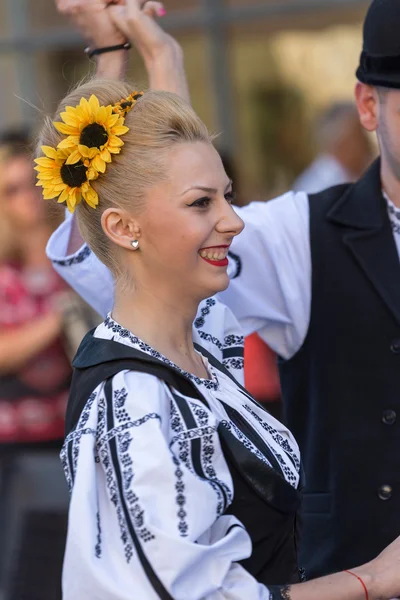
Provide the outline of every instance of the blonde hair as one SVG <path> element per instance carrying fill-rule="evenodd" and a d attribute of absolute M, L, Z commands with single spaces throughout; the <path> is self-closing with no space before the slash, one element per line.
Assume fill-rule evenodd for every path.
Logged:
<path fill-rule="evenodd" d="M 206 127 L 188 103 L 174 94 L 160 91 L 147 91 L 126 117 L 125 124 L 130 129 L 123 137 L 124 145 L 119 155 L 114 155 L 106 170 L 92 185 L 99 197 L 99 206 L 95 209 L 91 208 L 82 200 L 76 211 L 79 228 L 84 239 L 102 262 L 108 266 L 116 277 L 122 274 L 111 247 L 112 245 L 102 229 L 101 222 L 102 213 L 108 208 L 113 207 L 124 208 L 137 213 L 143 209 L 146 190 L 168 177 L 164 160 L 166 154 L 174 145 L 185 142 L 201 142 L 212 143 L 212 139 Z M 75 89 L 61 102 L 53 119 L 47 119 L 41 132 L 39 144 L 56 147 L 63 137 L 55 128 L 51 121 L 60 119 L 59 115 L 68 106 L 77 106 L 83 96 L 87 99 L 94 93 L 102 106 L 114 104 L 129 95 L 135 88 L 131 83 L 108 80 L 94 79 Z"/>

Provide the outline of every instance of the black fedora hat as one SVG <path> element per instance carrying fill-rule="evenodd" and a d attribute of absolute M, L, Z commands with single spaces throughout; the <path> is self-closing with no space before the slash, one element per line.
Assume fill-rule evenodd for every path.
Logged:
<path fill-rule="evenodd" d="M 373 0 L 368 10 L 364 24 L 363 37 L 363 49 L 360 59 L 360 64 L 356 73 L 358 80 L 365 84 L 400 89 L 400 0 Z"/>

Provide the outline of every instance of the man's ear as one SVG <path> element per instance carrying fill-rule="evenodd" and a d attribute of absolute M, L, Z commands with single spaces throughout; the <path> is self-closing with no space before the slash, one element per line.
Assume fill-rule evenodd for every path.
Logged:
<path fill-rule="evenodd" d="M 376 131 L 378 129 L 379 119 L 379 98 L 377 89 L 375 87 L 358 82 L 355 88 L 355 98 L 361 124 L 367 131 L 372 132 Z"/>
<path fill-rule="evenodd" d="M 140 228 L 139 224 L 130 213 L 123 209 L 117 208 L 109 208 L 104 211 L 101 218 L 101 224 L 104 231 L 107 236 L 112 242 L 121 247 L 132 250 L 132 241 L 137 240 L 140 236 Z"/>

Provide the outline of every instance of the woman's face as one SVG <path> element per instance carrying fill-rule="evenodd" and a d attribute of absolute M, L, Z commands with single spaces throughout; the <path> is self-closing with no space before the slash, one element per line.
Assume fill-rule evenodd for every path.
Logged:
<path fill-rule="evenodd" d="M 139 219 L 140 231 L 140 258 L 138 262 L 140 283 L 160 292 L 169 290 L 178 291 L 180 296 L 188 295 L 198 301 L 225 289 L 229 283 L 227 272 L 227 255 L 233 238 L 243 230 L 244 223 L 231 207 L 233 197 L 232 184 L 226 174 L 219 155 L 212 145 L 200 142 L 179 144 L 168 154 L 167 161 L 168 179 L 151 189 L 146 198 L 146 206 Z"/>
<path fill-rule="evenodd" d="M 28 156 L 21 155 L 21 156 L 10 158 L 3 163 L 0 173 L 0 199 L 2 207 L 10 223 L 13 227 L 22 231 L 29 231 L 33 227 L 42 222 L 44 217 L 44 205 L 40 190 L 35 185 L 35 173 L 31 162 Z"/>

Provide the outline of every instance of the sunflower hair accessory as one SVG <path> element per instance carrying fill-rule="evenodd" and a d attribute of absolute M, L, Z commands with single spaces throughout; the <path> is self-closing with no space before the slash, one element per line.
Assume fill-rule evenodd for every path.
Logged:
<path fill-rule="evenodd" d="M 134 92 L 114 105 L 101 106 L 97 97 L 93 94 L 88 100 L 81 98 L 79 105 L 75 107 L 67 106 L 65 111 L 60 114 L 62 121 L 53 123 L 56 129 L 66 137 L 55 148 L 48 146 L 40 147 L 45 156 L 35 159 L 38 181 L 36 185 L 42 187 L 44 199 L 58 198 L 59 203 L 66 202 L 68 209 L 72 214 L 83 198 L 90 207 L 96 208 L 99 202 L 98 195 L 91 185 L 91 181 L 96 179 L 106 171 L 107 166 L 112 160 L 112 155 L 119 154 L 124 143 L 120 137 L 128 132 L 129 128 L 124 125 L 126 115 L 142 96 L 143 92 Z"/>
<path fill-rule="evenodd" d="M 121 99 L 121 101 L 115 104 L 113 108 L 113 112 L 121 116 L 125 116 L 134 106 L 139 99 L 143 96 L 143 92 L 134 92 L 126 98 Z"/>

